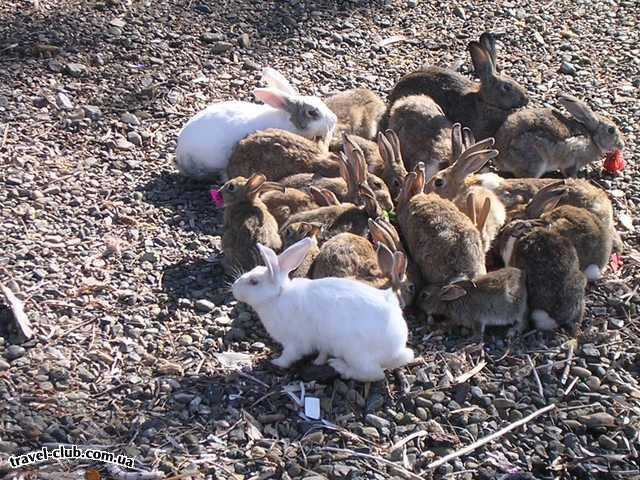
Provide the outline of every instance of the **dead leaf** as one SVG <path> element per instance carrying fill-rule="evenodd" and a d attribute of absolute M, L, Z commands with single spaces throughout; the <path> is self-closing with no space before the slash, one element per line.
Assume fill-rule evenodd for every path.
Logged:
<path fill-rule="evenodd" d="M 13 319 L 20 334 L 27 340 L 31 339 L 33 336 L 33 331 L 30 320 L 24 311 L 24 303 L 18 298 L 15 295 L 10 289 L 3 284 L 0 284 L 0 288 L 6 299 L 13 314 Z"/>

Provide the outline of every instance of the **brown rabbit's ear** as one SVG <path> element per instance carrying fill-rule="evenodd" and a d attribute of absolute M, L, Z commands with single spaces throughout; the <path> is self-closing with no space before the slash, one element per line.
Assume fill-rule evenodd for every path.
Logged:
<path fill-rule="evenodd" d="M 379 243 L 383 244 L 390 249 L 396 250 L 396 245 L 393 239 L 387 232 L 379 223 L 380 217 L 375 221 L 370 218 L 368 221 L 369 229 L 373 242 L 374 243 Z"/>
<path fill-rule="evenodd" d="M 306 235 L 306 236 L 315 237 L 317 238 L 320 234 L 322 229 L 322 224 L 311 222 L 301 222 L 300 225 Z"/>
<path fill-rule="evenodd" d="M 475 195 L 472 191 L 466 196 L 465 209 L 466 214 L 474 225 L 477 226 L 476 216 Z"/>
<path fill-rule="evenodd" d="M 537 192 L 525 208 L 525 213 L 526 217 L 531 219 L 540 217 L 546 210 L 550 210 L 556 207 L 561 200 L 567 195 L 567 189 L 565 186 L 565 180 L 560 180 L 544 187 Z"/>
<path fill-rule="evenodd" d="M 321 189 L 321 193 L 324 198 L 327 205 L 339 205 L 340 203 L 339 199 L 336 196 L 332 191 L 325 189 Z"/>
<path fill-rule="evenodd" d="M 268 182 L 263 182 L 259 187 L 258 189 L 260 194 L 264 193 L 268 191 L 278 191 L 282 193 L 285 193 L 285 187 L 279 183 L 275 182 L 267 181 Z"/>
<path fill-rule="evenodd" d="M 380 268 L 384 275 L 390 279 L 392 279 L 394 262 L 393 252 L 383 243 L 379 242 L 377 245 L 377 254 L 378 264 Z"/>
<path fill-rule="evenodd" d="M 320 189 L 314 186 L 310 186 L 309 188 L 309 192 L 311 197 L 315 203 L 319 206 L 327 206 L 326 200 Z"/>
<path fill-rule="evenodd" d="M 416 174 L 416 180 L 414 184 L 413 191 L 414 192 L 412 196 L 425 191 L 426 173 L 426 168 L 424 162 L 419 162 L 416 166 L 414 170 Z"/>
<path fill-rule="evenodd" d="M 484 167 L 490 160 L 498 155 L 498 151 L 494 149 L 490 150 L 476 150 L 475 151 L 475 144 L 472 148 L 474 151 L 469 155 L 466 150 L 452 167 L 452 175 L 455 183 L 462 183 L 466 177 L 475 173 Z"/>
<path fill-rule="evenodd" d="M 391 129 L 387 129 L 385 133 L 391 145 L 393 154 L 393 159 L 394 163 L 399 163 L 403 164 L 403 160 L 401 152 L 401 147 L 399 138 L 396 132 Z"/>
<path fill-rule="evenodd" d="M 490 32 L 485 32 L 481 34 L 479 41 L 480 45 L 483 47 L 488 54 L 490 58 L 494 68 L 497 72 L 498 68 L 496 57 L 496 43 L 495 36 Z"/>
<path fill-rule="evenodd" d="M 395 227 L 388 221 L 381 217 L 376 220 L 376 224 L 385 230 L 388 236 L 392 239 L 394 243 L 394 247 L 397 248 L 401 243 L 400 237 Z"/>
<path fill-rule="evenodd" d="M 472 58 L 475 72 L 482 83 L 496 76 L 496 72 L 489 53 L 484 48 L 480 43 L 473 41 L 468 44 L 468 49 Z"/>
<path fill-rule="evenodd" d="M 380 208 L 375 196 L 374 192 L 365 184 L 358 187 L 358 194 L 359 198 L 364 205 L 364 209 L 367 213 L 369 217 L 377 217 L 380 212 Z"/>
<path fill-rule="evenodd" d="M 483 232 L 491 209 L 491 199 L 488 197 L 486 197 L 481 210 L 479 214 L 476 219 L 476 227 L 479 232 Z"/>
<path fill-rule="evenodd" d="M 597 129 L 599 122 L 598 116 L 593 112 L 585 102 L 579 100 L 575 97 L 568 95 L 560 95 L 558 100 L 571 114 L 576 120 L 584 125 L 589 131 L 593 132 Z"/>
<path fill-rule="evenodd" d="M 461 286 L 456 284 L 452 284 L 450 285 L 446 285 L 442 287 L 439 293 L 440 300 L 445 301 L 452 301 L 460 298 L 466 295 L 467 291 Z"/>
<path fill-rule="evenodd" d="M 348 187 L 352 182 L 352 180 L 350 171 L 348 157 L 347 159 L 346 155 L 341 151 L 338 157 L 338 161 L 340 172 L 340 176 L 344 179 Z"/>
<path fill-rule="evenodd" d="M 475 136 L 474 135 L 472 131 L 469 127 L 464 127 L 462 132 L 463 138 L 463 142 L 464 148 L 465 150 L 476 144 Z"/>
<path fill-rule="evenodd" d="M 464 145 L 462 133 L 462 127 L 460 123 L 455 123 L 452 127 L 451 131 L 452 141 L 452 157 L 455 162 L 461 155 L 464 150 Z"/>
<path fill-rule="evenodd" d="M 261 191 L 263 185 L 266 181 L 266 177 L 261 174 L 253 174 L 247 181 L 245 185 L 246 196 L 249 200 L 253 201 L 258 195 Z"/>
<path fill-rule="evenodd" d="M 401 284 L 406 277 L 406 273 L 408 266 L 408 262 L 407 257 L 404 253 L 400 251 L 396 251 L 393 255 L 393 270 L 392 283 L 398 287 L 400 287 Z"/>
<path fill-rule="evenodd" d="M 410 199 L 413 195 L 414 184 L 417 178 L 417 174 L 414 172 L 409 172 L 405 177 L 403 186 L 397 199 L 397 203 L 398 207 L 406 204 Z"/>

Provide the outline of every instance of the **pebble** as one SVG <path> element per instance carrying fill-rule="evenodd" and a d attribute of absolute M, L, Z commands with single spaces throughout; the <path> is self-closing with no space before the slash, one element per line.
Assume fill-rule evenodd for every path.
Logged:
<path fill-rule="evenodd" d="M 226 37 L 222 34 L 210 32 L 206 32 L 201 35 L 202 40 L 206 43 L 211 43 L 223 41 Z"/>
<path fill-rule="evenodd" d="M 243 48 L 250 48 L 251 46 L 251 41 L 250 37 L 248 33 L 243 33 L 238 37 L 238 41 L 239 45 Z"/>
<path fill-rule="evenodd" d="M 575 366 L 571 368 L 571 373 L 576 376 L 584 380 L 588 378 L 592 375 L 591 371 L 585 368 Z"/>
<path fill-rule="evenodd" d="M 56 95 L 56 102 L 59 108 L 63 110 L 72 110 L 73 108 L 73 104 L 69 97 L 64 93 L 59 91 Z"/>
<path fill-rule="evenodd" d="M 456 5 L 453 10 L 454 15 L 455 15 L 461 19 L 464 20 L 466 20 L 466 13 L 464 9 L 461 6 L 457 5 Z"/>
<path fill-rule="evenodd" d="M 582 351 L 586 356 L 591 357 L 598 358 L 600 357 L 600 353 L 598 349 L 592 344 L 584 344 L 582 347 Z"/>
<path fill-rule="evenodd" d="M 564 74 L 571 75 L 575 75 L 577 72 L 576 68 L 572 63 L 566 62 L 562 62 L 560 68 L 560 72 Z"/>
<path fill-rule="evenodd" d="M 365 418 L 365 423 L 370 425 L 379 429 L 390 428 L 391 422 L 385 419 L 380 417 L 373 414 L 367 414 Z"/>
<path fill-rule="evenodd" d="M 598 377 L 594 376 L 590 376 L 586 381 L 587 386 L 588 386 L 590 391 L 592 392 L 596 392 L 600 389 L 601 385 L 601 381 Z"/>
<path fill-rule="evenodd" d="M 19 358 L 25 355 L 26 351 L 25 348 L 22 347 L 18 345 L 9 345 L 11 346 L 7 347 L 4 355 L 7 360 L 11 361 Z"/>
<path fill-rule="evenodd" d="M 580 417 L 580 421 L 589 429 L 596 429 L 614 427 L 616 424 L 616 419 L 611 415 L 605 412 L 600 412 Z"/>
<path fill-rule="evenodd" d="M 86 117 L 87 117 L 94 121 L 100 120 L 102 117 L 102 113 L 99 107 L 91 105 L 86 105 L 83 107 Z"/>
<path fill-rule="evenodd" d="M 74 77 L 78 77 L 82 76 L 85 72 L 87 68 L 83 65 L 78 63 L 69 63 L 65 65 L 65 72 Z"/>
<path fill-rule="evenodd" d="M 137 146 L 141 146 L 143 142 L 142 136 L 137 132 L 133 131 L 129 132 L 128 131 L 127 137 L 128 141 Z"/>
<path fill-rule="evenodd" d="M 32 102 L 34 107 L 39 108 L 43 108 L 49 105 L 49 102 L 47 98 L 42 96 L 39 96 L 34 98 Z"/>
<path fill-rule="evenodd" d="M 9 369 L 11 365 L 4 360 L 0 358 L 0 371 L 5 371 Z"/>
<path fill-rule="evenodd" d="M 133 149 L 135 145 L 124 138 L 120 137 L 118 137 L 115 142 L 115 147 L 119 150 L 124 150 L 124 151 Z"/>
<path fill-rule="evenodd" d="M 201 299 L 196 301 L 194 306 L 196 310 L 201 312 L 205 312 L 205 313 L 213 311 L 216 307 L 216 305 L 212 302 L 208 300 L 205 299 Z"/>
<path fill-rule="evenodd" d="M 134 126 L 139 126 L 141 123 L 137 116 L 129 112 L 125 112 L 120 116 L 120 120 L 124 123 Z"/>
<path fill-rule="evenodd" d="M 218 54 L 226 52 L 232 49 L 234 47 L 231 43 L 223 41 L 220 41 L 212 43 L 210 49 L 212 53 Z"/>
<path fill-rule="evenodd" d="M 598 442 L 600 446 L 604 449 L 612 450 L 617 448 L 617 443 L 615 440 L 608 436 L 603 434 L 598 437 Z"/>

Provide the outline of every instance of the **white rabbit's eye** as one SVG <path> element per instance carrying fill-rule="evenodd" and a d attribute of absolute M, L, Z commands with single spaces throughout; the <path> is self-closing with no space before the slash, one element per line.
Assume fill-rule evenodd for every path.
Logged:
<path fill-rule="evenodd" d="M 318 118 L 319 114 L 319 112 L 317 109 L 313 108 L 307 111 L 307 116 L 311 118 Z"/>
<path fill-rule="evenodd" d="M 249 282 L 250 284 L 256 286 L 254 285 L 258 285 L 259 281 L 256 279 L 253 278 L 249 280 Z"/>
<path fill-rule="evenodd" d="M 608 129 L 608 133 L 612 135 L 615 133 L 615 128 L 612 126 L 611 125 Z"/>

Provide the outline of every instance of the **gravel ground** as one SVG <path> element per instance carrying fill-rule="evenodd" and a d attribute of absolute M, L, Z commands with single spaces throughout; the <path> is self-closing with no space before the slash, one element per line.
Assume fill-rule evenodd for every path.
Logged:
<path fill-rule="evenodd" d="M 193 478 L 458 478 L 637 478 L 640 423 L 639 219 L 640 5 L 633 1 L 551 1 L 524 8 L 520 2 L 407 0 L 378 2 L 177 0 L 173 1 L 42 0 L 38 2 L 0 2 L 0 281 L 18 293 L 35 328 L 35 338 L 22 344 L 10 327 L 6 306 L 0 312 L 0 477 L 19 478 L 5 461 L 10 456 L 60 442 L 102 447 L 137 458 L 139 469 L 172 475 L 193 472 Z M 410 317 L 411 341 L 419 360 L 383 384 L 346 383 L 305 367 L 282 373 L 267 364 L 275 347 L 252 314 L 234 302 L 223 283 L 220 244 L 222 215 L 209 200 L 208 187 L 179 179 L 171 163 L 178 128 L 192 115 L 214 99 L 250 99 L 262 66 L 272 65 L 299 81 L 301 91 L 322 95 L 356 86 L 368 86 L 384 95 L 402 75 L 424 63 L 458 64 L 468 73 L 467 42 L 486 29 L 502 33 L 499 55 L 502 68 L 528 88 L 534 105 L 552 104 L 559 91 L 572 93 L 614 118 L 625 134 L 627 168 L 621 177 L 606 176 L 597 165 L 587 175 L 611 193 L 625 243 L 624 266 L 589 288 L 587 317 L 577 337 L 531 333 L 509 345 L 499 337 L 488 337 L 484 345 L 437 331 Z M 434 467 L 431 463 L 552 403 L 557 407 L 471 453 Z M 301 378 L 307 395 L 320 397 L 323 422 L 301 417 L 295 401 L 283 390 L 299 388 Z M 22 471 L 29 478 L 75 478 L 87 465 L 71 462 Z M 402 41 L 383 45 L 398 34 Z"/>

